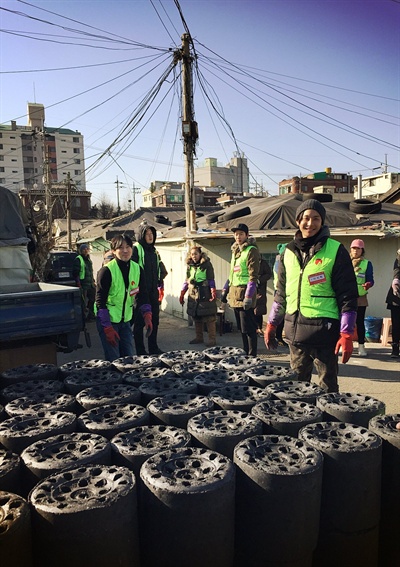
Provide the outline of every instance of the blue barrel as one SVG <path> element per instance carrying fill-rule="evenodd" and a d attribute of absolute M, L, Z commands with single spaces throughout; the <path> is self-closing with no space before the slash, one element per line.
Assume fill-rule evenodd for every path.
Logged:
<path fill-rule="evenodd" d="M 381 333 L 383 321 L 383 318 L 369 316 L 364 319 L 365 327 L 365 334 L 367 342 L 379 342 L 380 340 Z"/>

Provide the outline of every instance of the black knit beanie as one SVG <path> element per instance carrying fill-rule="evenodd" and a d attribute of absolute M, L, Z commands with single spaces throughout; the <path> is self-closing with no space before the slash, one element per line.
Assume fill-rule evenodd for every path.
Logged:
<path fill-rule="evenodd" d="M 314 199 L 308 199 L 299 206 L 296 211 L 296 221 L 299 221 L 304 211 L 311 209 L 316 211 L 320 216 L 322 220 L 322 224 L 325 224 L 326 211 L 322 204 L 318 200 Z"/>

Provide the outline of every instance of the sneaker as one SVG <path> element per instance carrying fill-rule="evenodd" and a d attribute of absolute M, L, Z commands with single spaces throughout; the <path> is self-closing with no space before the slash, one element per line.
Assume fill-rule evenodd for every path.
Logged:
<path fill-rule="evenodd" d="M 358 356 L 361 357 L 367 357 L 367 352 L 364 345 L 363 344 L 359 344 L 358 349 Z"/>

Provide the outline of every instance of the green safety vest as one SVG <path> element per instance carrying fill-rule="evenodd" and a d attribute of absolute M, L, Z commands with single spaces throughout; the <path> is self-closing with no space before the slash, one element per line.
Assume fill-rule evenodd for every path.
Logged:
<path fill-rule="evenodd" d="M 189 278 L 194 280 L 199 284 L 200 284 L 207 280 L 206 275 L 206 270 L 202 270 L 200 267 L 190 266 L 189 274 Z"/>
<path fill-rule="evenodd" d="M 286 296 L 287 304 L 286 309 L 288 314 L 292 314 L 299 310 L 306 318 L 326 318 L 339 319 L 339 310 L 335 293 L 331 284 L 332 272 L 340 242 L 328 238 L 324 245 L 312 258 L 302 270 L 297 257 L 290 249 L 286 248 L 283 260 L 286 272 Z"/>
<path fill-rule="evenodd" d="M 229 282 L 234 287 L 243 285 L 247 285 L 249 281 L 249 274 L 247 266 L 247 260 L 250 250 L 255 246 L 247 246 L 241 253 L 239 257 L 232 255 Z"/>
<path fill-rule="evenodd" d="M 356 269 L 359 271 L 355 271 L 356 281 L 357 281 L 358 293 L 359 296 L 363 296 L 367 294 L 369 292 L 363 288 L 361 284 L 364 284 L 366 280 L 366 272 L 368 264 L 368 260 L 364 259 L 360 262 L 360 263 Z"/>
<path fill-rule="evenodd" d="M 76 256 L 79 258 L 80 264 L 80 270 L 79 279 L 82 280 L 85 278 L 85 262 L 82 256 L 80 255 Z"/>
<path fill-rule="evenodd" d="M 111 284 L 107 300 L 107 308 L 110 314 L 110 318 L 111 322 L 116 323 L 123 321 L 128 322 L 132 319 L 133 311 L 133 307 L 135 295 L 139 292 L 140 268 L 137 263 L 130 261 L 129 274 L 129 285 L 126 289 L 122 273 L 115 259 L 109 262 L 105 267 L 110 270 L 112 278 Z"/>
<path fill-rule="evenodd" d="M 137 242 L 133 245 L 137 248 L 138 252 L 138 262 L 141 268 L 144 269 L 144 250 L 142 245 L 138 242 Z M 155 248 L 155 251 L 157 259 L 158 279 L 160 280 L 160 259 L 158 251 Z"/>

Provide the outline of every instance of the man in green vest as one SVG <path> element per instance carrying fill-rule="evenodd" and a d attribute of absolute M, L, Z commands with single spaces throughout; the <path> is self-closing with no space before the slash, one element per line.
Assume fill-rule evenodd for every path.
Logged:
<path fill-rule="evenodd" d="M 353 351 L 352 336 L 356 320 L 358 291 L 352 263 L 349 254 L 343 245 L 330 238 L 329 228 L 325 224 L 326 211 L 322 204 L 314 198 L 303 202 L 296 211 L 296 223 L 299 229 L 296 233 L 293 241 L 289 242 L 282 255 L 278 273 L 277 287 L 265 334 L 265 343 L 268 349 L 276 348 L 276 328 L 284 317 L 285 340 L 289 343 L 292 369 L 297 372 L 299 381 L 310 381 L 314 363 L 318 373 L 320 384 L 327 392 L 338 392 L 338 352 L 342 350 L 342 362 L 347 363 Z"/>
<path fill-rule="evenodd" d="M 84 314 L 85 318 L 89 321 L 95 319 L 94 309 L 95 295 L 95 285 L 93 273 L 93 266 L 92 261 L 90 258 L 90 249 L 88 244 L 84 243 L 79 247 L 79 253 L 75 259 L 74 258 L 72 273 L 76 283 L 77 287 L 81 288 Z"/>
<path fill-rule="evenodd" d="M 231 248 L 232 252 L 230 273 L 229 278 L 225 284 L 221 294 L 221 302 L 227 302 L 233 308 L 238 329 L 241 333 L 243 345 L 246 354 L 253 356 L 257 356 L 257 330 L 258 326 L 254 310 L 256 305 L 257 287 L 257 283 L 259 275 L 260 255 L 257 247 L 254 241 L 249 240 L 249 230 L 246 224 L 240 223 L 233 229 L 235 241 Z"/>
<path fill-rule="evenodd" d="M 123 357 L 132 356 L 134 352 L 131 325 L 134 307 L 142 313 L 148 337 L 152 330 L 152 315 L 146 285 L 144 271 L 137 263 L 132 261 L 132 241 L 129 236 L 121 235 L 114 237 L 111 241 L 111 245 L 115 258 L 100 269 L 97 275 L 96 298 L 96 305 L 97 313 L 96 324 L 102 344 L 106 360 L 111 361 Z"/>

